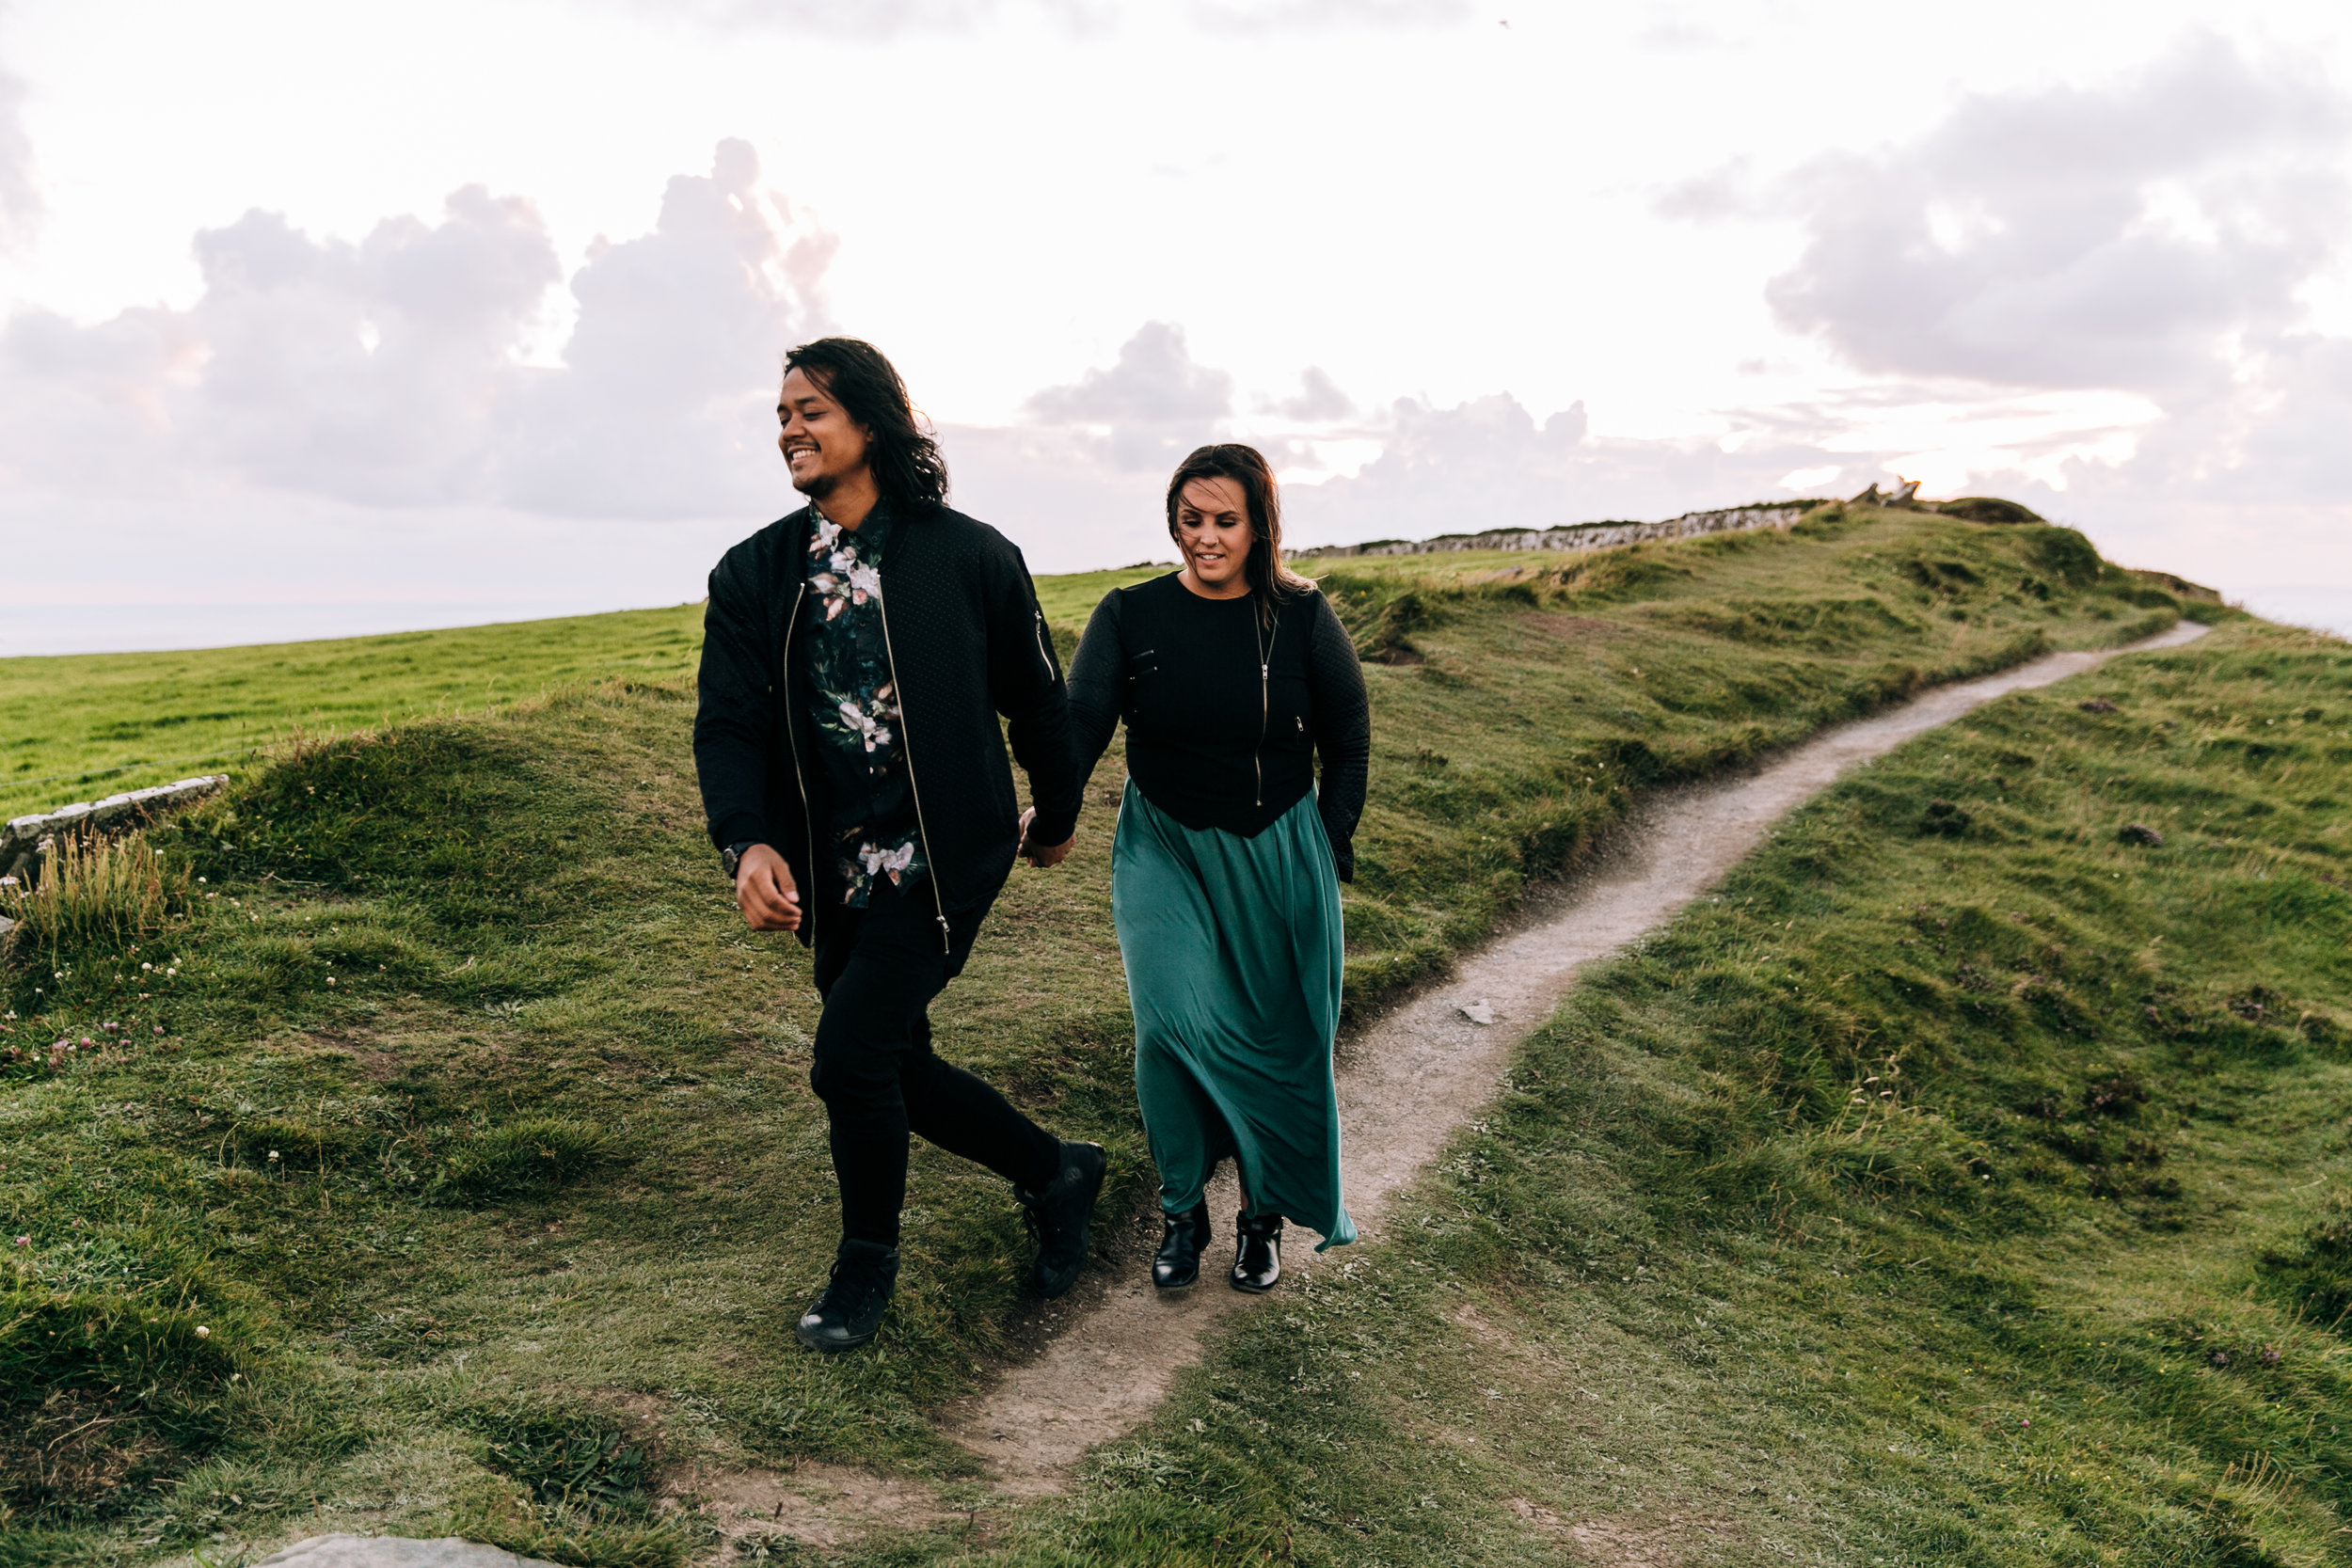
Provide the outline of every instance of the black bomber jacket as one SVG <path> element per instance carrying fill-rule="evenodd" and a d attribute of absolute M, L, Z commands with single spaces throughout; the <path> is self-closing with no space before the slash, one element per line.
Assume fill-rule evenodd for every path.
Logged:
<path fill-rule="evenodd" d="M 946 507 L 897 508 L 882 580 L 883 624 L 934 908 L 942 920 L 986 910 L 1009 874 L 1019 842 L 1019 809 L 1005 740 L 1029 778 L 1035 806 L 1034 843 L 1060 844 L 1073 832 L 1083 787 L 1075 772 L 1066 686 L 1022 553 L 994 529 Z M 782 853 L 803 893 L 804 943 L 825 915 L 813 893 L 812 826 L 822 808 L 808 794 L 819 782 L 805 695 L 809 605 L 804 581 L 812 515 L 803 507 L 730 549 L 710 575 L 692 747 L 712 844 L 766 843 Z"/>

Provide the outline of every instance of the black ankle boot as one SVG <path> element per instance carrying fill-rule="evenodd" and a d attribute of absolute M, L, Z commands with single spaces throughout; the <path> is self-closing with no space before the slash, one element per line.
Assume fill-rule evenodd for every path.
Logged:
<path fill-rule="evenodd" d="M 1279 1213 L 1253 1217 L 1245 1212 L 1237 1216 L 1237 1255 L 1229 1280 L 1234 1290 L 1255 1293 L 1271 1291 L 1280 1275 L 1279 1244 L 1284 1221 Z"/>
<path fill-rule="evenodd" d="M 899 1263 L 898 1250 L 869 1242 L 845 1239 L 839 1245 L 829 1286 L 796 1324 L 795 1335 L 805 1345 L 822 1352 L 845 1351 L 869 1342 L 875 1336 L 894 1292 Z"/>
<path fill-rule="evenodd" d="M 1060 1170 L 1055 1180 L 1036 1194 L 1016 1187 L 1015 1194 L 1025 1209 L 1025 1220 L 1040 1245 L 1032 1277 L 1040 1292 L 1048 1299 L 1058 1297 L 1073 1286 L 1087 1259 L 1091 1212 L 1106 1175 L 1106 1154 L 1098 1144 L 1062 1142 Z"/>
<path fill-rule="evenodd" d="M 1165 1237 L 1152 1264 L 1152 1281 L 1157 1289 L 1173 1290 L 1191 1286 L 1198 1280 L 1200 1254 L 1212 1238 L 1212 1227 L 1208 1204 L 1204 1199 L 1184 1214 L 1164 1214 Z"/>

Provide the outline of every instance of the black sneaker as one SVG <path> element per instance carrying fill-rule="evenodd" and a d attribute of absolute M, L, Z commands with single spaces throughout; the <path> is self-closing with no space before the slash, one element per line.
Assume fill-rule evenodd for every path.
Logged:
<path fill-rule="evenodd" d="M 1087 1261 L 1091 1213 L 1106 1175 L 1106 1154 L 1099 1144 L 1061 1143 L 1061 1169 L 1056 1180 L 1040 1193 L 1015 1188 L 1016 1196 L 1025 1207 L 1025 1221 L 1040 1245 L 1032 1277 L 1041 1294 L 1050 1299 L 1065 1293 L 1074 1283 Z"/>
<path fill-rule="evenodd" d="M 1260 1294 L 1274 1288 L 1280 1275 L 1279 1245 L 1284 1221 L 1280 1213 L 1254 1217 L 1246 1213 L 1237 1216 L 1237 1249 L 1229 1282 L 1235 1291 Z"/>
<path fill-rule="evenodd" d="M 1213 1235 L 1208 1202 L 1204 1199 L 1184 1214 L 1164 1214 L 1164 1240 L 1152 1264 L 1152 1283 L 1159 1290 L 1177 1290 L 1192 1286 L 1199 1277 L 1200 1255 Z"/>
<path fill-rule="evenodd" d="M 846 1351 L 867 1343 L 875 1337 L 894 1292 L 899 1263 L 898 1250 L 869 1242 L 845 1240 L 840 1243 L 828 1287 L 796 1324 L 795 1335 L 805 1345 L 825 1353 Z"/>

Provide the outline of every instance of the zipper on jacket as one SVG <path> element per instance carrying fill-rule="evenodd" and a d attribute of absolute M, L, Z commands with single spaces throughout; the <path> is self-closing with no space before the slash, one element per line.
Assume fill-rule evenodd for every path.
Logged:
<path fill-rule="evenodd" d="M 1271 640 L 1257 641 L 1253 636 L 1253 642 L 1260 654 L 1262 711 L 1260 736 L 1253 756 L 1253 771 L 1255 782 L 1253 796 L 1253 809 L 1261 809 L 1263 805 L 1263 752 L 1270 721 L 1269 680 Z M 1257 631 L 1253 606 L 1253 634 Z M 1279 618 L 1274 630 L 1279 637 Z"/>
<path fill-rule="evenodd" d="M 786 705 L 785 725 L 796 783 L 803 806 L 804 830 L 809 849 L 809 872 L 812 884 L 816 879 L 817 845 L 814 834 L 810 799 L 801 767 L 791 708 L 794 700 L 789 680 L 789 656 L 799 610 L 807 594 L 805 580 L 797 585 L 794 605 L 787 623 L 783 664 Z M 803 902 L 803 917 L 808 923 L 812 946 L 816 933 L 814 886 L 801 890 Z"/>
<path fill-rule="evenodd" d="M 886 660 L 890 666 L 893 688 L 900 699 L 899 734 L 906 754 L 910 789 L 914 803 L 918 829 L 928 856 L 931 852 L 924 819 L 907 716 L 910 706 L 901 678 L 897 673 L 889 629 L 887 595 L 885 592 L 876 595 L 884 636 Z M 928 879 L 933 891 L 935 917 L 941 932 L 944 956 L 952 954 L 951 929 L 944 912 L 944 902 L 940 892 L 938 865 L 935 859 L 928 870 Z"/>

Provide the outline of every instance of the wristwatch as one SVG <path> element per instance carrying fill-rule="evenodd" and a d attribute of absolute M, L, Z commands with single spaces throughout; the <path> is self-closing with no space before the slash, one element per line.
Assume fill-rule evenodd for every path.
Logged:
<path fill-rule="evenodd" d="M 758 841 L 744 841 L 724 847 L 721 852 L 723 870 L 731 883 L 737 879 L 741 856 Z"/>

